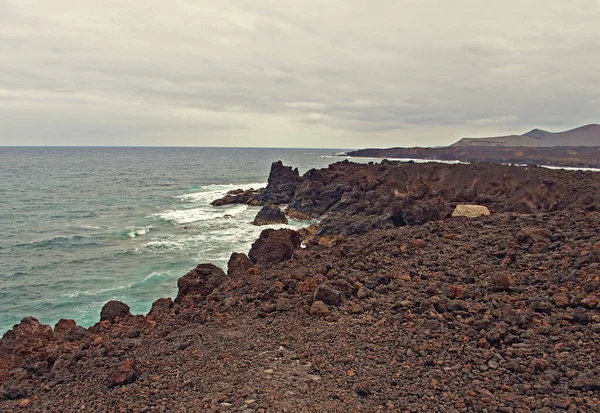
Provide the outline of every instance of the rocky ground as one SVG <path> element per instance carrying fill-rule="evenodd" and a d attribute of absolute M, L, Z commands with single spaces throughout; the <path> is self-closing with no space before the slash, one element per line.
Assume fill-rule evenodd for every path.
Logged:
<path fill-rule="evenodd" d="M 316 240 L 301 248 L 299 234 L 290 230 L 264 230 L 247 255 L 233 253 L 226 272 L 210 264 L 201 264 L 179 280 L 177 298 L 157 300 L 148 316 L 131 316 L 126 305 L 114 301 L 105 306 L 98 324 L 86 330 L 67 320 L 54 327 L 40 325 L 35 319 L 26 319 L 0 339 L 0 411 L 196 412 L 201 411 L 267 412 L 428 411 L 436 412 L 471 411 L 505 412 L 600 411 L 600 213 L 579 207 L 562 211 L 526 213 L 494 212 L 485 218 L 444 218 L 415 226 L 395 226 L 355 235 L 338 236 L 327 244 Z"/>

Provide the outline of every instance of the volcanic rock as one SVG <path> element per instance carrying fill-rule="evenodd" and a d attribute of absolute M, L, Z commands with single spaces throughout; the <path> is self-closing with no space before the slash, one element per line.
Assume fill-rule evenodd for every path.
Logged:
<path fill-rule="evenodd" d="M 264 193 L 261 197 L 262 203 L 281 204 L 288 203 L 293 197 L 298 186 L 302 181 L 299 175 L 298 169 L 293 169 L 288 166 L 284 166 L 280 160 L 272 164 L 268 179 L 268 183 Z"/>
<path fill-rule="evenodd" d="M 497 273 L 492 276 L 491 281 L 491 285 L 493 290 L 498 291 L 508 291 L 514 286 L 514 282 L 513 278 L 510 274 L 502 273 Z"/>
<path fill-rule="evenodd" d="M 172 308 L 174 304 L 173 300 L 170 298 L 160 298 L 153 303 L 150 311 L 147 316 L 156 317 L 161 316 L 169 313 Z"/>
<path fill-rule="evenodd" d="M 230 277 L 246 277 L 250 269 L 254 267 L 254 263 L 250 260 L 246 254 L 242 253 L 234 253 L 230 257 L 227 268 L 227 275 Z"/>
<path fill-rule="evenodd" d="M 280 209 L 279 207 L 272 205 L 264 205 L 261 209 L 256 216 L 252 223 L 253 225 L 262 226 L 260 225 L 283 224 L 287 224 L 288 221 L 285 215 Z"/>
<path fill-rule="evenodd" d="M 216 288 L 224 282 L 227 277 L 223 270 L 212 264 L 200 264 L 177 281 L 178 293 L 174 303 L 181 303 L 185 296 L 195 296 L 204 297 L 209 295 Z"/>
<path fill-rule="evenodd" d="M 203 411 L 403 411 L 600 411 L 598 356 L 600 349 L 600 319 L 596 297 L 600 288 L 600 217 L 597 190 L 600 174 L 484 165 L 427 166 L 390 163 L 379 165 L 339 164 L 304 176 L 315 178 L 305 188 L 348 188 L 320 221 L 337 237 L 332 245 L 316 242 L 294 252 L 299 236 L 292 231 L 264 232 L 253 248 L 251 264 L 265 259 L 266 265 L 251 267 L 244 255 L 231 260 L 231 278 L 220 272 L 208 298 L 198 292 L 215 271 L 213 267 L 192 278 L 197 282 L 169 312 L 157 318 L 126 317 L 113 325 L 106 319 L 78 340 L 65 342 L 46 335 L 39 346 L 18 348 L 29 339 L 8 331 L 0 342 L 0 364 L 5 366 L 0 392 L 0 411 L 19 411 L 19 399 L 32 400 L 24 410 L 37 411 Z M 488 204 L 495 214 L 474 220 L 449 218 L 456 203 Z M 515 235 L 526 228 L 543 228 L 561 235 L 560 239 L 548 237 L 520 244 Z M 315 291 L 326 288 L 337 291 L 342 305 L 327 304 L 315 298 Z M 306 212 L 326 204 L 310 202 L 297 187 L 294 197 Z M 72 328 L 71 322 L 62 322 L 55 335 Z M 106 387 L 124 384 L 139 376 L 133 384 L 108 391 Z M 282 243 L 286 254 L 271 254 Z M 325 294 L 317 297 L 336 303 Z"/>
<path fill-rule="evenodd" d="M 430 163 L 419 164 L 384 161 L 377 165 L 356 164 L 345 161 L 332 164 L 327 169 L 310 170 L 300 179 L 291 168 L 284 166 L 279 162 L 273 164 L 270 176 L 270 185 L 252 199 L 260 205 L 288 203 L 285 215 L 299 219 L 322 218 L 314 230 L 315 245 L 323 238 L 331 245 L 340 236 L 363 234 L 373 230 L 415 225 L 450 217 L 457 205 L 475 205 L 483 203 L 496 213 L 507 212 L 527 213 L 581 209 L 588 211 L 600 210 L 600 181 L 591 173 L 579 171 L 560 171 L 534 167 L 518 167 L 494 164 L 451 165 Z M 527 234 L 521 244 L 530 248 Z M 289 179 L 289 185 L 283 185 L 284 179 Z"/>
<path fill-rule="evenodd" d="M 107 320 L 113 323 L 115 322 L 117 317 L 124 318 L 131 315 L 130 311 L 130 307 L 126 304 L 120 301 L 115 300 L 111 300 L 104 305 L 101 311 L 100 321 L 104 321 Z"/>
<path fill-rule="evenodd" d="M 31 354 L 44 348 L 55 341 L 52 329 L 49 325 L 42 325 L 35 317 L 26 317 L 21 322 L 5 333 L 0 341 L 0 382 L 7 376 L 10 370 L 22 360 Z"/>
<path fill-rule="evenodd" d="M 81 326 L 77 326 L 75 320 L 70 320 L 62 319 L 58 321 L 54 328 L 54 336 L 57 341 L 75 341 L 82 340 L 87 334 L 87 330 Z"/>
<path fill-rule="evenodd" d="M 133 359 L 129 359 L 122 363 L 118 368 L 118 369 L 111 374 L 107 382 L 108 388 L 112 388 L 120 386 L 134 382 L 138 378 L 137 361 Z"/>
<path fill-rule="evenodd" d="M 294 250 L 300 248 L 300 238 L 297 232 L 289 229 L 267 229 L 262 231 L 258 240 L 253 243 L 248 255 L 252 262 L 263 267 L 268 268 L 291 258 L 294 254 Z"/>
<path fill-rule="evenodd" d="M 342 298 L 343 293 L 341 291 L 334 289 L 329 286 L 325 284 L 321 284 L 316 288 L 314 295 L 314 300 L 323 302 L 325 304 L 329 305 L 338 306 L 341 304 Z"/>
<path fill-rule="evenodd" d="M 519 231 L 516 236 L 517 242 L 521 245 L 530 246 L 536 242 L 547 242 L 551 241 L 552 232 L 547 229 L 543 228 L 533 227 L 528 227 L 530 228 L 525 228 Z"/>
<path fill-rule="evenodd" d="M 452 214 L 452 217 L 467 217 L 471 218 L 481 216 L 486 216 L 491 215 L 487 207 L 478 205 L 457 205 L 455 209 Z"/>
<path fill-rule="evenodd" d="M 552 299 L 555 305 L 560 308 L 565 308 L 569 305 L 570 301 L 569 297 L 564 293 L 558 293 L 554 295 Z"/>
<path fill-rule="evenodd" d="M 325 304 L 321 301 L 314 301 L 311 306 L 310 309 L 310 314 L 317 317 L 323 317 L 329 314 L 329 310 L 326 304 Z"/>
<path fill-rule="evenodd" d="M 260 201 L 260 197 L 264 190 L 264 189 L 252 189 L 245 190 L 241 189 L 230 191 L 222 198 L 212 201 L 211 204 L 213 206 L 221 206 L 235 204 L 262 205 L 262 201 Z"/>
<path fill-rule="evenodd" d="M 367 288 L 363 286 L 360 286 L 357 292 L 357 297 L 360 299 L 366 298 L 370 296 L 371 296 L 371 291 Z"/>
<path fill-rule="evenodd" d="M 255 206 L 273 204 L 275 205 L 288 203 L 293 197 L 297 188 L 302 181 L 297 169 L 293 169 L 288 166 L 284 166 L 281 161 L 272 163 L 269 175 L 267 187 L 262 189 L 237 190 L 228 192 L 223 198 L 212 201 L 211 205 L 218 206 L 233 204 L 246 204 Z"/>

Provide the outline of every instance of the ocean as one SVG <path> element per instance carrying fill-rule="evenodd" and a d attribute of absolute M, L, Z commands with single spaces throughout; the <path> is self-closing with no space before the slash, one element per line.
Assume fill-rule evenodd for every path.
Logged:
<path fill-rule="evenodd" d="M 176 296 L 176 280 L 199 263 L 209 262 L 225 268 L 231 252 L 247 252 L 263 228 L 249 224 L 260 208 L 240 205 L 213 208 L 209 203 L 232 189 L 265 186 L 272 161 L 282 160 L 284 164 L 299 168 L 301 174 L 312 168 L 320 168 L 343 158 L 330 157 L 337 149 L 181 148 L 62 148 L 55 147 L 33 148 L 0 147 L 0 335 L 29 315 L 52 325 L 62 318 L 72 318 L 80 325 L 89 326 L 99 321 L 101 307 L 109 300 L 120 300 L 128 304 L 133 314 L 146 314 L 156 298 Z M 310 222 L 290 221 L 288 228 L 306 227 Z"/>

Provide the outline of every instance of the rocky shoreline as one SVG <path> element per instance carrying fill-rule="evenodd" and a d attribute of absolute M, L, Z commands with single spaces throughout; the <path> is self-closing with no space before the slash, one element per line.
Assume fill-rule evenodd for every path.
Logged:
<path fill-rule="evenodd" d="M 476 162 L 491 162 L 517 164 L 542 165 L 564 167 L 593 168 L 600 168 L 600 146 L 557 146 L 553 147 L 499 146 L 450 146 L 438 148 L 422 148 L 418 147 L 410 148 L 364 149 L 348 152 L 347 155 L 353 157 L 400 158 L 449 161 Z"/>
<path fill-rule="evenodd" d="M 283 207 L 289 217 L 317 218 L 321 221 L 305 231 L 265 229 L 248 254 L 232 253 L 226 272 L 211 264 L 200 264 L 178 281 L 178 297 L 157 299 L 148 315 L 131 315 L 126 303 L 107 302 L 97 324 L 85 330 L 70 320 L 62 320 L 53 328 L 28 317 L 0 339 L 0 411 L 52 411 L 161 412 L 232 411 L 238 412 L 455 411 L 573 411 L 600 411 L 600 190 L 600 175 L 589 172 L 574 172 L 484 164 L 460 165 L 382 163 L 365 165 L 342 162 L 299 176 L 297 170 L 274 163 L 265 190 L 230 193 L 215 205 L 234 203 Z M 457 204 L 478 204 L 487 206 L 492 215 L 472 218 L 450 216 Z"/>

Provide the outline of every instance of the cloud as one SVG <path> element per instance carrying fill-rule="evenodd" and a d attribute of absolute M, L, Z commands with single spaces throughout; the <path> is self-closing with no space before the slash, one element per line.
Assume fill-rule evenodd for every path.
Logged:
<path fill-rule="evenodd" d="M 509 0 L 502 2 L 419 0 L 347 0 L 287 2 L 281 0 L 166 1 L 17 0 L 0 2 L 0 144 L 128 144 L 344 147 L 448 144 L 460 137 L 505 133 L 522 133 L 534 127 L 565 128 L 598 121 L 596 108 L 600 91 L 600 2 L 583 0 Z"/>

